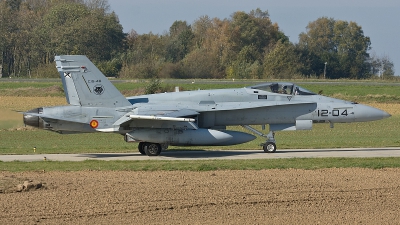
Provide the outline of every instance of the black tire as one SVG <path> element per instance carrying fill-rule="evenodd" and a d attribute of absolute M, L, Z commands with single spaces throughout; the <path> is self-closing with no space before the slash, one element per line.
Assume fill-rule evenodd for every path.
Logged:
<path fill-rule="evenodd" d="M 140 154 L 145 155 L 146 155 L 145 151 L 144 150 L 144 142 L 140 142 L 138 145 L 138 149 L 140 153 Z"/>
<path fill-rule="evenodd" d="M 268 153 L 272 153 L 276 152 L 276 144 L 272 142 L 267 142 L 267 143 L 263 145 L 263 148 L 264 152 Z"/>
<path fill-rule="evenodd" d="M 162 149 L 160 144 L 156 143 L 145 143 L 144 146 L 144 150 L 146 155 L 149 156 L 156 156 L 160 155 Z"/>

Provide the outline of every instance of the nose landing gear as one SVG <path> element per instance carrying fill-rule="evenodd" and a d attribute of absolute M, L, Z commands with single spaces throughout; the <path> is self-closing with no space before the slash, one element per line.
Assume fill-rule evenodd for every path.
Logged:
<path fill-rule="evenodd" d="M 260 144 L 263 148 L 264 152 L 269 153 L 275 153 L 277 149 L 276 144 L 275 137 L 274 139 L 275 133 L 272 131 L 271 131 L 266 135 L 259 131 L 248 125 L 242 125 L 242 127 L 262 137 L 264 137 L 267 139 L 265 143 Z"/>

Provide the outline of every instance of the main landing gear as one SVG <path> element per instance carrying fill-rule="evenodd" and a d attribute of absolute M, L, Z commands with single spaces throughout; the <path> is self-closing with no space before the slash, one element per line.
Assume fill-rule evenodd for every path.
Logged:
<path fill-rule="evenodd" d="M 138 149 L 141 154 L 143 155 L 152 156 L 159 156 L 162 150 L 166 150 L 168 147 L 168 145 L 164 144 L 154 143 L 144 142 L 140 142 L 138 145 Z"/>
<path fill-rule="evenodd" d="M 266 135 L 265 135 L 261 132 L 248 125 L 242 125 L 242 127 L 262 137 L 264 137 L 267 139 L 265 143 L 260 144 L 263 148 L 264 152 L 269 153 L 273 153 L 277 150 L 275 138 L 274 139 L 275 133 L 272 131 L 271 131 Z"/>

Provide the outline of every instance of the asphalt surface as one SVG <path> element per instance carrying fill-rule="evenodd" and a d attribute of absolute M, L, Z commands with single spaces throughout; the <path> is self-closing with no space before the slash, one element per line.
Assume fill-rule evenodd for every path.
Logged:
<path fill-rule="evenodd" d="M 25 162 L 49 160 L 54 161 L 73 161 L 96 160 L 103 160 L 107 161 L 112 160 L 205 160 L 228 159 L 265 159 L 288 158 L 312 158 L 335 157 L 351 157 L 355 158 L 370 157 L 400 157 L 400 147 L 394 147 L 392 148 L 351 148 L 329 149 L 289 149 L 277 151 L 276 153 L 265 153 L 261 150 L 238 150 L 204 151 L 195 150 L 191 151 L 168 151 L 162 152 L 160 156 L 152 157 L 145 156 L 137 152 L 133 153 L 98 153 L 76 154 L 42 154 L 38 153 L 29 155 L 0 155 L 0 161 L 6 162 L 9 161 L 27 161 Z"/>

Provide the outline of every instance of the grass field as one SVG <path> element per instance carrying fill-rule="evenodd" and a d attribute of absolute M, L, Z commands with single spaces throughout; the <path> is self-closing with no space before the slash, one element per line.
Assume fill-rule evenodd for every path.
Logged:
<path fill-rule="evenodd" d="M 309 170 L 327 168 L 348 168 L 352 167 L 376 169 L 389 168 L 400 168 L 400 160 L 397 158 L 294 158 L 292 159 L 264 159 L 242 160 L 195 160 L 191 161 L 187 160 L 161 161 L 148 160 L 142 161 L 110 161 L 88 160 L 81 162 L 62 162 L 50 161 L 28 162 L 0 162 L 0 171 L 20 172 L 27 171 L 35 171 L 39 172 L 48 171 L 81 171 L 85 170 L 94 171 L 182 171 L 201 171 L 224 170 L 253 170 L 276 169 L 304 169 Z"/>
<path fill-rule="evenodd" d="M 124 143 L 122 135 L 97 133 L 93 134 L 61 135 L 51 132 L 23 127 L 21 114 L 12 111 L 24 111 L 41 106 L 50 106 L 66 104 L 61 85 L 57 82 L 0 82 L 0 154 L 31 154 L 54 153 L 82 153 L 105 152 L 137 152 L 137 144 Z M 366 147 L 391 147 L 400 146 L 400 137 L 398 133 L 400 126 L 400 88 L 394 84 L 357 83 L 323 84 L 316 83 L 310 84 L 307 83 L 300 85 L 310 90 L 316 92 L 323 90 L 324 95 L 355 101 L 385 110 L 393 116 L 384 120 L 364 123 L 336 124 L 334 129 L 330 129 L 328 124 L 315 124 L 312 131 L 299 131 L 277 132 L 276 137 L 278 149 L 317 148 Z M 271 164 L 272 167 L 263 166 L 258 169 L 275 168 L 298 168 L 293 164 L 299 164 L 299 160 L 291 164 L 291 160 L 286 160 L 273 166 L 276 161 L 255 161 L 240 168 L 235 167 L 234 163 L 224 162 L 222 165 L 219 159 L 218 162 L 192 162 L 188 165 L 180 164 L 176 168 L 194 168 L 193 170 L 234 168 L 241 169 L 256 169 L 256 164 Z M 171 162 L 146 162 L 142 165 L 138 162 L 133 163 L 138 167 L 130 168 L 128 163 L 110 162 L 109 169 L 146 170 L 153 168 L 157 168 L 165 170 L 176 169 L 174 166 L 163 168 Z M 231 83 L 220 83 L 212 84 L 202 83 L 194 84 L 188 82 L 177 84 L 184 90 L 189 90 L 223 88 L 234 88 L 243 87 L 248 85 Z M 179 150 L 201 149 L 205 150 L 220 149 L 261 149 L 259 144 L 265 141 L 262 137 L 251 142 L 235 146 L 217 147 L 170 147 L 170 149 Z M 42 162 L 30 163 L 16 162 L 12 163 L 0 163 L 0 170 L 7 170 L 8 165 L 17 170 L 18 164 L 23 164 L 25 168 L 37 168 L 36 163 L 52 167 L 63 167 L 63 163 Z M 143 89 L 146 84 L 145 82 L 126 82 L 124 83 L 116 83 L 117 88 L 126 94 L 132 93 L 131 89 Z M 329 167 L 329 161 L 338 166 L 342 161 L 347 165 L 359 166 L 369 161 L 363 159 L 354 164 L 344 159 L 328 160 L 314 167 Z M 398 163 L 392 163 L 399 160 L 378 159 L 373 163 L 366 163 L 374 168 L 393 166 L 398 168 Z M 89 169 L 104 168 L 106 163 L 101 163 L 97 162 L 70 163 L 69 166 L 80 168 L 77 164 L 82 165 L 82 169 Z M 230 127 L 235 130 L 244 131 L 242 127 Z M 303 168 L 314 168 L 308 162 Z M 383 161 L 391 163 L 381 165 Z M 32 153 L 35 146 L 37 153 Z M 249 85 L 253 82 L 249 81 Z"/>
<path fill-rule="evenodd" d="M 329 128 L 329 124 L 314 124 L 313 130 L 307 131 L 299 131 L 277 132 L 276 138 L 278 149 L 332 148 L 357 147 L 391 147 L 400 146 L 400 137 L 397 130 L 400 126 L 400 116 L 392 116 L 394 117 L 379 121 L 364 123 L 336 124 L 334 129 Z M 33 148 L 36 147 L 36 153 L 74 153 L 115 152 L 137 152 L 137 144 L 123 142 L 123 135 L 99 133 L 85 134 L 62 135 L 52 132 L 34 129 L 8 129 L 0 131 L 1 140 L 0 149 L 0 154 L 33 154 Z M 233 146 L 209 147 L 178 147 L 170 146 L 169 149 L 180 150 L 200 149 L 204 150 L 221 149 L 261 149 L 259 144 L 265 141 L 263 138 L 259 137 L 251 142 Z M 233 130 L 246 131 L 239 127 L 232 127 Z"/>

